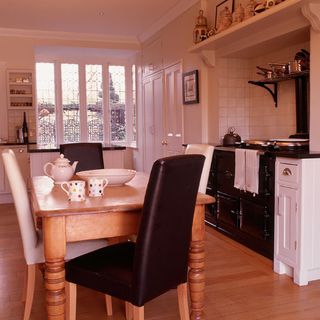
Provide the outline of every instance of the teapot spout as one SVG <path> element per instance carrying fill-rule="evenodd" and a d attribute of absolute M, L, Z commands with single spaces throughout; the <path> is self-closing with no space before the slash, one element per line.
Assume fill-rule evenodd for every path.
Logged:
<path fill-rule="evenodd" d="M 72 165 L 73 171 L 74 173 L 76 168 L 76 167 L 78 163 L 78 161 L 74 161 Z"/>

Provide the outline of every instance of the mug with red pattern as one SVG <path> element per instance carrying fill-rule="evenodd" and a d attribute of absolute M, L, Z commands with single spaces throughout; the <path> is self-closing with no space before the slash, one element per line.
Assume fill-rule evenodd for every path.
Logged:
<path fill-rule="evenodd" d="M 70 201 L 81 201 L 85 200 L 85 181 L 79 180 L 73 180 L 69 181 L 66 181 L 62 183 L 61 184 L 61 188 L 67 193 L 69 202 Z"/>
<path fill-rule="evenodd" d="M 108 180 L 104 178 L 92 178 L 88 179 L 88 191 L 89 197 L 98 197 L 103 195 L 105 187 L 108 185 Z"/>

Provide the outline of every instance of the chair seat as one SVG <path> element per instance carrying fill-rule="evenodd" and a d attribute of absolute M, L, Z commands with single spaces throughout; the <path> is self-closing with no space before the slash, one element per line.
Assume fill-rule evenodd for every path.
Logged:
<path fill-rule="evenodd" d="M 133 264 L 135 247 L 135 243 L 131 242 L 122 243 L 103 248 L 76 258 L 66 263 L 65 267 L 66 273 L 66 281 L 73 282 L 91 289 L 99 291 L 128 301 L 132 301 L 132 284 Z"/>

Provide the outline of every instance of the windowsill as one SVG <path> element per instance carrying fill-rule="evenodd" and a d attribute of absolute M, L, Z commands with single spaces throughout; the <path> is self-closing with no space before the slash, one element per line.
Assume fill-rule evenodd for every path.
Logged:
<path fill-rule="evenodd" d="M 58 145 L 47 145 L 33 144 L 29 144 L 28 147 L 28 151 L 29 153 L 44 152 L 59 152 L 60 150 Z M 125 150 L 126 148 L 126 146 L 111 144 L 103 144 L 103 150 Z"/>

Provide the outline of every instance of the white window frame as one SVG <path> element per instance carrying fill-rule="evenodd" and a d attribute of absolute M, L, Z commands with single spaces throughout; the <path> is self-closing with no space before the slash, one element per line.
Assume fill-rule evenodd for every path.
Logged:
<path fill-rule="evenodd" d="M 88 142 L 87 131 L 87 117 L 86 112 L 87 108 L 86 93 L 85 65 L 92 65 L 97 64 L 102 65 L 103 89 L 103 103 L 104 139 L 103 143 L 121 145 L 131 147 L 135 147 L 137 145 L 137 141 L 133 141 L 133 132 L 132 128 L 133 120 L 133 99 L 132 70 L 132 65 L 136 63 L 129 63 L 122 60 L 103 61 L 100 59 L 88 59 L 88 60 L 68 58 L 48 59 L 41 58 L 36 60 L 36 63 L 54 63 L 55 93 L 56 119 L 56 141 L 57 145 L 64 143 L 63 139 L 62 98 L 61 64 L 78 64 L 79 66 L 80 113 L 80 142 Z M 126 93 L 125 97 L 126 113 L 126 141 L 111 141 L 111 123 L 109 117 L 111 113 L 109 109 L 109 81 L 108 70 L 111 65 L 125 66 L 125 87 Z M 38 137 L 38 129 L 39 125 L 38 120 L 38 110 L 36 110 L 36 121 L 37 125 L 36 129 Z M 135 78 L 137 82 L 137 73 Z"/>

